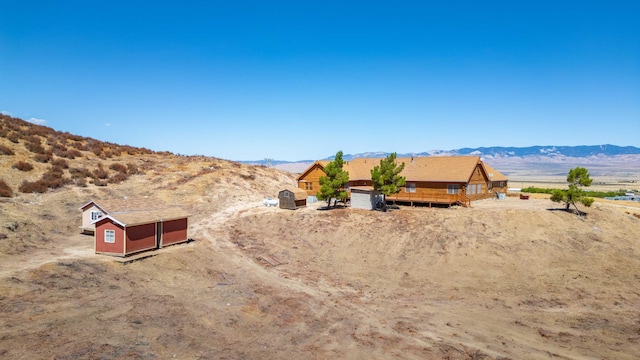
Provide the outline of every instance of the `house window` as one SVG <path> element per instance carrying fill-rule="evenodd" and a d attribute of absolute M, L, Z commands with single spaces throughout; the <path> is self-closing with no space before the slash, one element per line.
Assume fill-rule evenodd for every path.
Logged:
<path fill-rule="evenodd" d="M 406 183 L 405 190 L 406 193 L 415 193 L 416 191 L 416 184 L 414 183 Z"/>
<path fill-rule="evenodd" d="M 477 184 L 477 189 L 476 189 L 478 194 L 482 194 L 482 184 Z"/>
<path fill-rule="evenodd" d="M 285 191 L 284 193 L 284 197 L 287 198 L 289 198 L 289 192 Z"/>
<path fill-rule="evenodd" d="M 476 193 L 476 185 L 474 184 L 470 184 L 468 187 L 467 195 L 468 193 L 468 195 L 472 195 Z"/>
<path fill-rule="evenodd" d="M 311 182 L 306 182 L 305 185 L 305 189 L 308 190 L 313 190 L 313 183 Z"/>
<path fill-rule="evenodd" d="M 93 221 L 97 220 L 102 217 L 102 212 L 98 211 L 91 211 L 90 215 L 91 217 L 91 221 Z"/>
<path fill-rule="evenodd" d="M 115 230 L 105 230 L 104 235 L 104 242 L 107 243 L 115 243 Z"/>
<path fill-rule="evenodd" d="M 447 188 L 447 193 L 450 194 L 458 194 L 459 190 L 459 184 L 449 184 Z"/>

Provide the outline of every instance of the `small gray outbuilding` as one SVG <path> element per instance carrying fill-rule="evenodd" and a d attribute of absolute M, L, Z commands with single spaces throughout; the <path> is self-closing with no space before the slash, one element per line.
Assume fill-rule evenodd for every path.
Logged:
<path fill-rule="evenodd" d="M 351 208 L 358 209 L 372 210 L 376 209 L 376 204 L 384 202 L 384 195 L 377 190 L 372 187 L 368 186 L 361 186 L 357 187 L 350 187 L 351 195 Z"/>
<path fill-rule="evenodd" d="M 292 188 L 286 189 L 280 191 L 278 195 L 279 203 L 279 207 L 283 209 L 289 209 L 294 210 L 300 207 L 306 206 L 307 195 L 307 191 L 297 188 Z"/>

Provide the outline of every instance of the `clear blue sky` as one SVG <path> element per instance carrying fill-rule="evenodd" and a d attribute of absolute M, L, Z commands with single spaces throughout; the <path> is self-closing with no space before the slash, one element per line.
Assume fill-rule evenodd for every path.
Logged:
<path fill-rule="evenodd" d="M 346 154 L 373 151 L 415 152 L 486 146 L 576 145 L 612 144 L 640 146 L 640 1 L 258 1 L 22 1 L 0 0 L 0 112 L 46 124 L 55 129 L 112 142 L 184 154 L 201 154 L 235 160 L 277 159 L 294 160 L 325 158 L 342 149 Z"/>

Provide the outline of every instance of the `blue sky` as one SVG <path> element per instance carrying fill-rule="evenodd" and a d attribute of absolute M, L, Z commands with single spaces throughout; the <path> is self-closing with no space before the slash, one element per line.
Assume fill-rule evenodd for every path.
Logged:
<path fill-rule="evenodd" d="M 199 154 L 235 160 L 279 159 L 294 160 L 325 158 L 342 149 L 346 153 L 383 151 L 404 153 L 486 146 L 578 145 L 610 144 L 640 146 L 640 1 L 266 1 L 54 1 L 0 1 L 0 112 L 46 124 L 55 129 L 112 142 L 189 155 Z"/>

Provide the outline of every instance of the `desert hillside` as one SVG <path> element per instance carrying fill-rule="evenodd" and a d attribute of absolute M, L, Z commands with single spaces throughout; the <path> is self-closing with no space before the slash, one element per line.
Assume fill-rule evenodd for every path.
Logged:
<path fill-rule="evenodd" d="M 559 210 L 546 198 L 491 200 L 474 203 L 471 208 L 402 208 L 386 213 L 346 209 L 320 210 L 317 203 L 295 211 L 263 207 L 260 200 L 296 183 L 293 174 L 273 169 L 248 166 L 213 158 L 180 156 L 102 143 L 99 153 L 82 147 L 97 140 L 81 138 L 64 140 L 68 151 L 76 143 L 80 156 L 62 157 L 53 153 L 54 141 L 45 133 L 38 136 L 45 155 L 51 150 L 50 162 L 38 162 L 19 135 L 4 125 L 0 143 L 8 154 L 0 155 L 1 176 L 13 193 L 0 201 L 0 356 L 15 359 L 285 359 L 391 359 L 636 359 L 640 349 L 640 211 L 634 203 L 596 202 L 584 218 Z M 156 256 L 125 264 L 93 254 L 93 237 L 79 234 L 80 214 L 77 208 L 91 199 L 125 198 L 157 199 L 191 212 L 189 232 L 193 242 L 161 249 Z M 28 194 L 19 190 L 24 181 L 38 182 L 57 159 L 65 159 L 60 186 Z M 30 172 L 11 168 L 18 161 L 34 163 Z M 73 169 L 87 169 L 83 182 Z M 20 123 L 22 134 L 30 125 Z M 101 178 L 100 168 L 109 174 Z"/>

